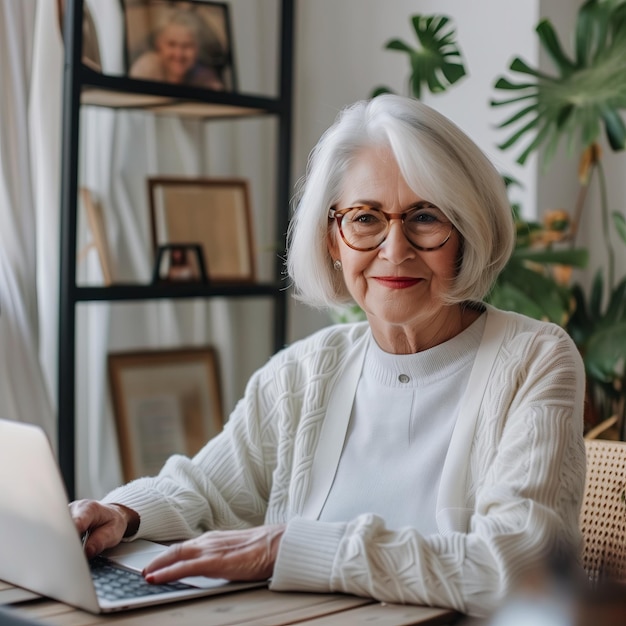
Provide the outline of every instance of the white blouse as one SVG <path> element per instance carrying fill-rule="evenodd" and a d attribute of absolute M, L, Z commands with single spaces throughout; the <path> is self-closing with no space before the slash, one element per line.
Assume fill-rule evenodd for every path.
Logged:
<path fill-rule="evenodd" d="M 384 352 L 373 339 L 369 343 L 357 389 L 347 434 L 336 474 L 319 519 L 323 521 L 348 521 L 363 513 L 379 514 L 385 521 L 387 528 L 396 529 L 409 525 L 425 535 L 438 532 L 435 516 L 437 495 L 442 470 L 461 402 L 484 329 L 485 319 L 483 314 L 467 329 L 447 342 L 417 354 L 399 355 Z M 405 498 L 398 494 L 399 485 L 410 490 Z"/>

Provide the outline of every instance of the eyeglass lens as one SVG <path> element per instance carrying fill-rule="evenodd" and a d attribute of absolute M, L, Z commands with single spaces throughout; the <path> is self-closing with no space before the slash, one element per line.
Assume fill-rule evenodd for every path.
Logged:
<path fill-rule="evenodd" d="M 370 207 L 362 206 L 342 210 L 336 212 L 340 220 L 339 226 L 341 234 L 347 244 L 356 249 L 367 250 L 376 248 L 385 240 L 390 228 L 390 219 L 383 211 Z M 403 214 L 402 225 L 404 234 L 413 245 L 421 249 L 429 250 L 441 247 L 448 239 L 452 230 L 452 224 L 439 209 L 433 206 L 426 206 L 412 209 Z"/>

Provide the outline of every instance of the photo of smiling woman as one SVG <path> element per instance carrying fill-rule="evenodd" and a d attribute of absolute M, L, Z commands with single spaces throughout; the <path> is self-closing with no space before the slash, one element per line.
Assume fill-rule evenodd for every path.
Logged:
<path fill-rule="evenodd" d="M 501 176 L 481 151 L 454 123 L 419 101 L 386 94 L 345 108 L 313 149 L 290 229 L 287 268 L 298 298 L 312 306 L 329 308 L 358 303 L 367 320 L 328 326 L 278 352 L 253 375 L 224 428 L 194 457 L 172 456 L 157 476 L 142 478 L 112 491 L 101 501 L 81 500 L 70 507 L 79 534 L 91 530 L 85 549 L 89 557 L 126 539 L 181 540 L 148 565 L 143 575 L 153 584 L 195 574 L 239 580 L 270 580 L 270 588 L 277 591 L 342 592 L 392 602 L 454 608 L 466 614 L 484 616 L 496 609 L 513 589 L 549 557 L 575 553 L 580 547 L 579 515 L 585 476 L 583 429 L 584 368 L 577 348 L 562 327 L 492 307 L 483 300 L 513 250 L 515 236 L 512 212 Z"/>
<path fill-rule="evenodd" d="M 222 32 L 218 34 L 218 20 L 214 19 L 210 21 L 187 3 L 181 3 L 178 8 L 175 2 L 165 6 L 161 3 L 130 4 L 127 10 L 127 19 L 131 38 L 139 20 L 135 19 L 133 24 L 128 16 L 135 6 L 143 11 L 144 20 L 149 22 L 150 29 L 141 53 L 137 54 L 131 51 L 131 62 L 129 73 L 131 77 L 155 81 L 196 86 L 214 90 L 229 90 L 231 87 L 226 77 L 229 56 L 226 28 L 221 28 Z M 211 10 L 218 15 L 226 11 L 225 7 L 210 5 L 203 8 L 205 13 Z"/>

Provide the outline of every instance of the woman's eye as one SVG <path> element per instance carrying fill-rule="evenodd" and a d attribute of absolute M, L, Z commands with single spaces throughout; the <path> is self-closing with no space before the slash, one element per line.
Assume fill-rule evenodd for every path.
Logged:
<path fill-rule="evenodd" d="M 417 209 L 413 212 L 409 213 L 406 220 L 418 224 L 424 224 L 443 223 L 447 221 L 442 212 L 434 206 L 428 206 L 423 208 Z"/>
<path fill-rule="evenodd" d="M 420 211 L 408 216 L 408 221 L 420 224 L 428 224 L 433 223 L 438 221 L 437 217 L 431 213 L 427 211 Z"/>
<path fill-rule="evenodd" d="M 350 220 L 362 224 L 373 224 L 377 223 L 381 221 L 381 217 L 375 213 L 367 211 L 360 211 Z"/>

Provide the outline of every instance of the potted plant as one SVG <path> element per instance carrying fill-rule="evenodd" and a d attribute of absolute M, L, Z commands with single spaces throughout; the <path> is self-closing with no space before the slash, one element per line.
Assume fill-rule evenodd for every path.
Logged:
<path fill-rule="evenodd" d="M 589 423 L 613 416 L 617 418 L 617 437 L 626 438 L 625 398 L 626 394 L 626 277 L 618 282 L 615 275 L 615 259 L 612 238 L 613 232 L 626 245 L 626 221 L 623 215 L 609 210 L 606 178 L 602 163 L 602 153 L 598 143 L 603 127 L 610 148 L 615 151 L 625 149 L 626 129 L 620 113 L 626 108 L 626 0 L 587 0 L 578 11 L 575 33 L 575 54 L 573 58 L 567 56 L 550 21 L 542 20 L 536 28 L 540 43 L 553 62 L 557 73 L 554 77 L 532 68 L 523 59 L 515 58 L 509 69 L 522 80 L 516 83 L 505 77 L 498 79 L 494 87 L 508 95 L 507 99 L 491 101 L 494 107 L 517 105 L 517 110 L 501 124 L 501 128 L 518 127 L 499 148 L 507 149 L 530 137 L 530 142 L 517 159 L 523 164 L 531 153 L 542 148 L 544 168 L 548 166 L 559 143 L 565 140 L 571 154 L 576 148 L 580 151 L 578 203 L 566 237 L 574 246 L 579 221 L 591 183 L 597 179 L 600 193 L 600 214 L 607 257 L 605 267 L 598 271 L 588 294 L 578 283 L 572 286 L 575 307 L 564 325 L 578 346 L 584 359 L 588 379 Z"/>

